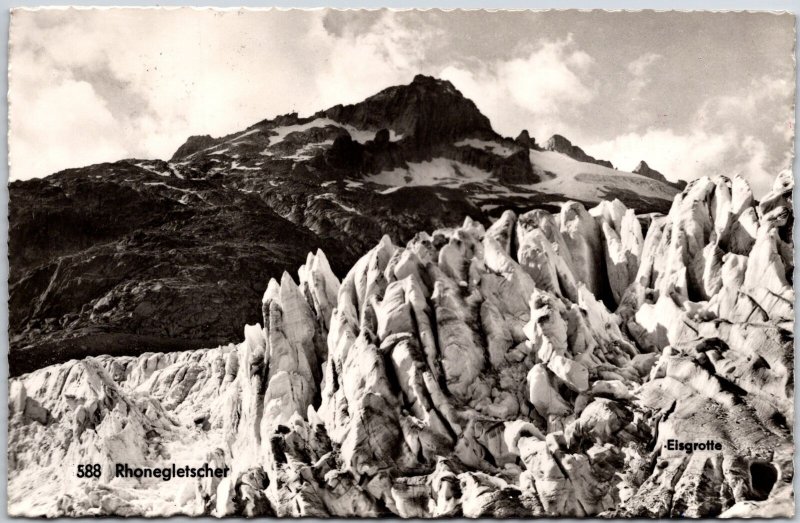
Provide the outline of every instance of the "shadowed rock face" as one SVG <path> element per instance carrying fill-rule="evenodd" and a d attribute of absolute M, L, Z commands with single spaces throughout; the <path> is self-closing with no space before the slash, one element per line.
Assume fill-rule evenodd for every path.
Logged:
<path fill-rule="evenodd" d="M 330 248 L 331 243 L 277 215 L 263 200 L 251 194 L 228 189 L 218 182 L 190 183 L 179 179 L 170 181 L 168 189 L 159 176 L 128 165 L 97 167 L 106 180 L 92 180 L 92 169 L 64 173 L 41 180 L 11 184 L 10 281 L 11 375 L 69 359 L 99 354 L 136 354 L 149 350 L 177 350 L 213 346 L 236 338 L 240 329 L 235 324 L 258 321 L 257 304 L 261 288 L 269 277 L 300 264 L 310 248 Z M 341 271 L 349 261 L 346 253 L 331 249 Z"/>
<path fill-rule="evenodd" d="M 102 356 L 67 362 L 11 379 L 8 507 L 11 515 L 214 515 L 468 517 L 589 516 L 640 517 L 789 516 L 793 513 L 793 328 L 791 176 L 779 178 L 772 193 L 757 203 L 742 179 L 697 179 L 676 197 L 668 214 L 643 223 L 621 201 L 607 201 L 588 209 L 573 201 L 557 211 L 504 212 L 489 228 L 467 217 L 459 227 L 418 234 L 403 247 L 384 236 L 339 280 L 322 250 L 308 255 L 298 272 L 270 280 L 261 299 L 260 322 L 244 328 L 244 342 L 210 349 L 120 357 Z M 110 479 L 111 463 L 161 464 L 180 460 L 231 467 L 232 475 L 225 479 L 146 481 Z M 62 463 L 71 456 L 104 466 L 100 480 L 78 480 Z M 691 453 L 675 449 L 670 441 L 704 444 Z"/>
<path fill-rule="evenodd" d="M 481 113 L 472 101 L 464 97 L 450 82 L 423 75 L 416 75 L 410 85 L 390 87 L 357 104 L 344 106 L 338 105 L 317 114 L 362 129 L 392 129 L 399 135 L 411 138 L 425 148 L 437 143 L 450 143 L 461 138 L 478 136 L 499 137 L 492 129 L 488 118 Z"/>
<path fill-rule="evenodd" d="M 592 189 L 570 196 L 574 183 L 545 184 L 564 174 L 580 180 L 589 164 L 569 165 L 569 174 L 537 163 L 535 140 L 524 134 L 519 142 L 496 135 L 485 116 L 449 82 L 418 75 L 409 84 L 391 87 L 357 104 L 330 108 L 305 118 L 292 113 L 261 122 L 226 137 L 192 136 L 168 161 L 130 159 L 60 172 L 44 179 L 10 183 L 10 326 L 10 367 L 14 375 L 75 357 L 100 354 L 135 355 L 148 350 L 168 351 L 212 346 L 237 339 L 241 324 L 257 322 L 258 304 L 266 281 L 301 264 L 306 253 L 322 247 L 339 277 L 386 234 L 402 245 L 420 232 L 459 225 L 467 216 L 485 225 L 508 209 L 520 214 L 537 207 L 553 210 L 570 198 L 591 206 L 610 193 L 632 209 L 666 212 L 677 190 L 668 185 L 631 174 L 593 175 L 582 187 Z M 556 162 L 573 160 L 554 153 Z"/>
<path fill-rule="evenodd" d="M 176 150 L 171 160 L 177 160 L 184 158 L 213 145 L 215 141 L 210 135 L 201 135 L 199 136 L 190 136 L 188 140 Z"/>
<path fill-rule="evenodd" d="M 535 139 L 530 136 L 527 130 L 522 130 L 519 135 L 515 138 L 515 142 L 522 147 L 529 149 L 534 148 L 538 148 Z"/>

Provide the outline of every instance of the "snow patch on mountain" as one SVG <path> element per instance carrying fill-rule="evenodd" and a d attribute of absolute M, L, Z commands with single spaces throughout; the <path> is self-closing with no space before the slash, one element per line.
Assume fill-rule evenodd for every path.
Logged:
<path fill-rule="evenodd" d="M 513 149 L 493 141 L 482 140 L 471 138 L 459 141 L 454 144 L 457 147 L 461 147 L 468 146 L 477 149 L 487 151 L 499 156 L 505 157 L 509 157 L 515 152 Z"/>
<path fill-rule="evenodd" d="M 668 185 L 645 177 L 592 163 L 578 161 L 564 154 L 552 151 L 544 151 L 530 150 L 530 159 L 535 169 L 545 175 L 549 173 L 556 175 L 535 185 L 536 190 L 547 193 L 567 195 L 571 198 L 587 201 L 599 201 L 615 191 L 621 189 L 634 192 L 642 196 L 663 199 L 671 199 L 680 191 Z"/>
<path fill-rule="evenodd" d="M 333 140 L 324 140 L 326 141 L 310 143 L 304 145 L 298 149 L 292 154 L 284 156 L 283 158 L 300 161 L 301 160 L 307 160 L 313 158 L 316 153 L 331 146 L 333 144 Z"/>
<path fill-rule="evenodd" d="M 354 141 L 363 143 L 374 138 L 376 131 L 358 129 L 350 125 L 340 123 L 328 118 L 317 118 L 306 123 L 275 127 L 269 130 L 274 134 L 269 137 L 268 145 L 271 147 L 281 143 L 290 133 L 306 131 L 312 129 L 330 126 L 342 128 L 348 132 Z M 396 141 L 401 139 L 403 135 L 397 135 L 394 130 L 389 130 L 390 134 L 390 141 Z"/>
<path fill-rule="evenodd" d="M 381 192 L 385 194 L 404 187 L 415 186 L 437 186 L 453 188 L 461 187 L 467 184 L 489 181 L 491 173 L 463 163 L 443 158 L 435 158 L 429 161 L 418 163 L 409 163 L 407 168 L 398 168 L 365 177 L 364 181 L 391 187 L 390 189 Z"/>
<path fill-rule="evenodd" d="M 349 212 L 357 214 L 362 214 L 356 208 L 344 204 L 338 200 L 335 194 L 331 193 L 322 193 L 324 194 L 315 195 L 310 201 L 321 200 L 325 200 L 330 201 L 334 203 L 343 209 Z"/>

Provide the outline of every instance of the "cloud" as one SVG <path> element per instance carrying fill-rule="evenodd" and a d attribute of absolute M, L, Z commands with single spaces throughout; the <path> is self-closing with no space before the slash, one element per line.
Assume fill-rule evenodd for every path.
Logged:
<path fill-rule="evenodd" d="M 572 37 L 566 40 L 542 42 L 541 46 L 526 57 L 503 62 L 497 67 L 500 80 L 508 89 L 515 103 L 535 115 L 556 115 L 567 105 L 584 105 L 593 99 L 594 93 L 583 77 L 592 64 L 592 58 L 583 51 L 573 49 Z"/>
<path fill-rule="evenodd" d="M 306 114 L 339 103 L 356 102 L 392 84 L 409 82 L 422 66 L 426 48 L 437 34 L 435 28 L 404 26 L 391 11 L 379 17 L 366 34 L 347 31 L 335 35 L 324 27 L 325 11 L 255 12 L 196 10 L 105 10 L 99 11 L 64 9 L 48 12 L 15 11 L 12 19 L 10 101 L 12 179 L 47 175 L 60 169 L 128 157 L 167 158 L 190 134 L 224 135 L 241 129 L 262 119 L 293 111 Z M 80 91 L 74 101 L 66 93 Z M 40 155 L 30 155 L 32 150 L 43 150 Z"/>
<path fill-rule="evenodd" d="M 590 154 L 609 159 L 622 170 L 632 170 L 640 160 L 645 160 L 653 168 L 662 172 L 671 180 L 683 179 L 690 180 L 706 175 L 732 174 L 723 165 L 725 159 L 736 146 L 736 137 L 732 134 L 710 134 L 700 131 L 684 134 L 680 134 L 670 129 L 657 129 L 653 128 L 641 133 L 626 133 L 609 140 L 590 145 L 587 149 Z"/>
<path fill-rule="evenodd" d="M 9 155 L 14 178 L 20 179 L 39 176 L 56 168 L 115 160 L 125 156 L 126 150 L 116 140 L 117 124 L 112 114 L 95 92 L 89 83 L 69 80 L 57 85 L 40 90 L 35 104 L 25 104 L 24 118 L 18 116 L 14 123 L 15 142 Z M 12 101 L 12 105 L 24 103 L 18 99 Z M 92 114 L 92 119 L 85 119 L 85 114 Z"/>
<path fill-rule="evenodd" d="M 534 135 L 543 137 L 563 130 L 566 126 L 564 119 L 593 100 L 596 95 L 596 88 L 590 80 L 594 59 L 576 46 L 571 35 L 565 39 L 540 42 L 522 57 L 505 60 L 477 67 L 472 64 L 446 67 L 440 73 L 442 77 L 451 81 L 469 98 L 476 102 L 479 108 L 492 116 L 492 122 L 500 133 L 514 135 L 524 128 L 528 128 Z"/>
<path fill-rule="evenodd" d="M 316 110 L 340 103 L 356 103 L 388 86 L 410 82 L 414 75 L 426 68 L 426 52 L 435 41 L 443 36 L 440 30 L 421 23 L 414 26 L 402 22 L 391 12 L 386 12 L 366 30 L 357 31 L 346 28 L 336 36 L 320 24 L 315 24 L 310 34 L 313 48 L 321 50 L 328 58 L 313 71 L 316 88 L 319 94 L 312 107 Z"/>
<path fill-rule="evenodd" d="M 628 71 L 635 77 L 640 77 L 644 75 L 649 67 L 657 61 L 664 57 L 658 53 L 649 52 L 640 56 L 636 59 L 630 62 L 627 67 Z"/>
<path fill-rule="evenodd" d="M 628 64 L 627 69 L 631 76 L 631 79 L 628 84 L 628 96 L 632 102 L 640 102 L 642 99 L 642 93 L 651 81 L 649 74 L 649 69 L 657 62 L 664 58 L 660 54 L 649 52 L 640 56 Z"/>
<path fill-rule="evenodd" d="M 777 173 L 791 166 L 793 143 L 793 114 L 790 110 L 795 89 L 789 81 L 767 75 L 753 81 L 747 89 L 740 93 L 709 98 L 699 108 L 693 118 L 691 128 L 683 132 L 652 126 L 642 131 L 627 133 L 587 146 L 589 153 L 608 159 L 623 169 L 632 169 L 642 158 L 652 167 L 662 172 L 671 180 L 691 180 L 703 176 L 740 174 L 748 180 L 756 196 L 760 197 L 768 191 Z"/>
<path fill-rule="evenodd" d="M 767 147 L 764 141 L 750 135 L 743 136 L 736 132 L 712 133 L 702 131 L 680 134 L 668 129 L 650 129 L 642 133 L 627 133 L 607 141 L 594 144 L 587 148 L 590 154 L 609 159 L 621 169 L 630 170 L 641 160 L 645 160 L 651 167 L 660 171 L 670 180 L 691 180 L 706 176 L 724 175 L 730 177 L 740 173 L 750 183 L 755 195 L 759 197 L 768 192 L 778 172 L 789 167 L 790 159 L 776 165 L 767 154 Z"/>
<path fill-rule="evenodd" d="M 768 133 L 776 130 L 786 138 L 791 138 L 793 126 L 793 111 L 787 110 L 792 108 L 794 97 L 794 80 L 766 75 L 751 81 L 747 88 L 741 92 L 733 94 L 716 96 L 708 99 L 700 106 L 696 118 L 700 124 L 719 129 L 729 127 L 757 129 L 759 134 Z"/>

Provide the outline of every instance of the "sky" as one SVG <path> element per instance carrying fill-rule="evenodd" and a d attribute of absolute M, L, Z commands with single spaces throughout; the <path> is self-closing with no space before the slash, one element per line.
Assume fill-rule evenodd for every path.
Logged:
<path fill-rule="evenodd" d="M 446 79 L 476 104 L 500 134 L 513 137 L 526 128 L 540 143 L 558 132 L 595 157 L 610 160 L 620 169 L 631 170 L 642 159 L 672 180 L 689 180 L 705 175 L 745 175 L 759 196 L 768 190 L 776 173 L 791 166 L 794 123 L 794 19 L 792 15 L 729 13 L 562 11 L 399 11 L 147 9 L 51 9 L 13 11 L 10 30 L 10 179 L 43 177 L 61 169 L 126 158 L 168 158 L 191 135 L 226 135 L 273 116 L 296 111 L 305 116 L 336 104 L 357 102 L 388 86 L 409 83 L 418 72 Z"/>

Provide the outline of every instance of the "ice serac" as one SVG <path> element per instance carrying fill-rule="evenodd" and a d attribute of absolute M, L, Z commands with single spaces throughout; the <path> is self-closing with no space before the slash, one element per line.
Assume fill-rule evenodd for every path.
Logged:
<path fill-rule="evenodd" d="M 615 303 L 619 303 L 625 290 L 634 280 L 640 265 L 640 258 L 643 246 L 643 237 L 640 224 L 633 211 L 628 209 L 618 199 L 611 202 L 606 201 L 589 211 L 599 223 L 604 243 L 605 264 L 607 271 L 607 280 Z"/>
<path fill-rule="evenodd" d="M 573 261 L 573 269 L 576 279 L 584 283 L 592 293 L 599 294 L 604 287 L 604 275 L 601 270 L 604 266 L 600 227 L 597 222 L 581 204 L 574 202 L 568 202 L 562 205 L 559 215 L 560 230 Z"/>
<path fill-rule="evenodd" d="M 402 247 L 384 236 L 339 282 L 321 251 L 310 254 L 298 273 L 269 281 L 262 302 L 263 325 L 246 325 L 242 343 L 210 349 L 126 357 L 97 356 L 52 366 L 11 380 L 9 399 L 9 510 L 12 515 L 167 515 L 481 517 L 571 516 L 646 517 L 791 516 L 793 512 L 793 286 L 791 177 L 781 175 L 770 193 L 759 203 L 741 178 L 696 179 L 676 198 L 668 215 L 637 216 L 620 201 L 606 201 L 589 210 L 567 201 L 556 215 L 539 209 L 518 216 L 507 210 L 489 228 L 468 218 L 460 227 L 421 233 Z M 112 477 L 113 465 L 162 466 L 171 463 L 230 467 L 228 478 L 156 480 Z M 78 463 L 100 463 L 104 474 L 97 480 L 76 478 L 71 467 Z M 675 442 L 704 444 L 689 454 Z"/>

